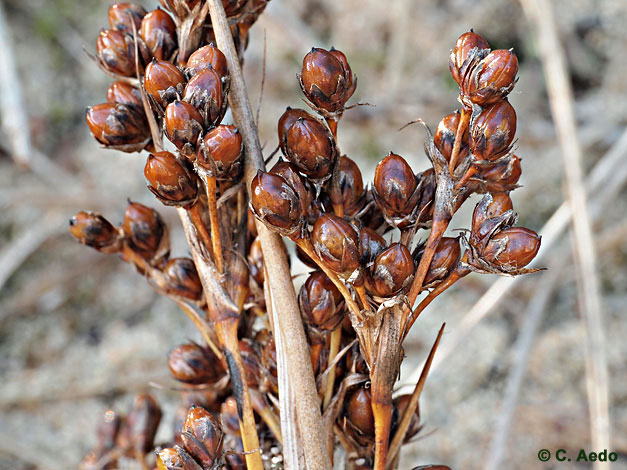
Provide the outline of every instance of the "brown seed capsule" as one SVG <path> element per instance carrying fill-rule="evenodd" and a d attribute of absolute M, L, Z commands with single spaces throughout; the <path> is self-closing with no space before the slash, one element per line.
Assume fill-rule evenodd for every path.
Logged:
<path fill-rule="evenodd" d="M 298 196 L 294 189 L 280 176 L 259 171 L 251 183 L 251 204 L 255 216 L 273 230 L 286 236 L 295 236 L 300 234 L 303 223 L 303 214 Z"/>
<path fill-rule="evenodd" d="M 443 237 L 438 246 L 424 281 L 423 282 L 423 286 L 427 286 L 443 279 L 453 270 L 459 260 L 461 254 L 461 250 L 459 242 L 457 238 Z"/>
<path fill-rule="evenodd" d="M 418 181 L 410 166 L 401 156 L 391 153 L 379 162 L 375 170 L 374 185 L 372 192 L 374 200 L 387 220 L 395 225 L 402 226 L 405 219 L 414 211 L 420 195 L 416 190 L 418 186 Z"/>
<path fill-rule="evenodd" d="M 110 85 L 107 91 L 107 102 L 112 103 L 118 103 L 142 107 L 141 94 L 138 88 L 136 88 L 129 84 L 117 80 Z"/>
<path fill-rule="evenodd" d="M 367 227 L 362 227 L 360 230 L 360 261 L 363 266 L 366 266 L 373 261 L 386 246 L 386 241 L 382 236 L 375 231 Z"/>
<path fill-rule="evenodd" d="M 413 280 L 414 268 L 414 261 L 408 248 L 404 245 L 400 243 L 393 243 L 376 257 L 370 272 L 370 276 L 366 276 L 366 287 L 373 295 L 385 298 L 390 297 L 396 294 L 405 287 Z"/>
<path fill-rule="evenodd" d="M 460 119 L 460 115 L 459 111 L 456 111 L 444 117 L 439 123 L 434 136 L 434 144 L 447 161 L 449 161 L 451 156 L 454 145 L 456 134 Z M 463 135 L 462 140 L 462 146 L 460 152 L 460 156 L 458 161 L 463 161 L 463 158 L 468 155 L 468 150 L 467 146 L 468 142 L 468 130 L 466 130 Z"/>
<path fill-rule="evenodd" d="M 491 237 L 483 252 L 483 259 L 489 264 L 505 272 L 513 271 L 522 268 L 530 263 L 537 254 L 541 243 L 541 237 L 535 232 L 529 229 L 518 227 L 511 227 L 498 232 Z"/>
<path fill-rule="evenodd" d="M 505 99 L 487 108 L 476 118 L 469 142 L 470 150 L 477 160 L 496 160 L 508 152 L 515 136 L 517 119 L 515 111 L 507 99 Z"/>
<path fill-rule="evenodd" d="M 353 80 L 352 71 L 344 54 L 340 51 L 333 49 L 329 51 L 318 48 L 314 48 L 304 57 L 300 81 L 303 92 L 314 105 L 329 112 L 334 112 L 342 110 L 345 104 L 355 91 L 357 80 Z"/>
<path fill-rule="evenodd" d="M 97 40 L 97 54 L 102 65 L 110 72 L 127 77 L 134 77 L 136 74 L 135 51 L 135 44 L 131 35 L 115 30 L 102 30 Z M 143 43 L 138 43 L 140 72 L 143 72 L 143 65 L 149 61 L 149 53 Z"/>
<path fill-rule="evenodd" d="M 202 468 L 187 452 L 177 445 L 172 448 L 165 448 L 157 452 L 156 464 L 158 470 L 202 470 Z"/>
<path fill-rule="evenodd" d="M 221 0 L 227 17 L 231 17 L 237 15 L 240 11 L 246 4 L 248 0 Z"/>
<path fill-rule="evenodd" d="M 197 164 L 206 170 L 217 173 L 214 175 L 220 179 L 235 179 L 240 173 L 242 168 L 243 150 L 243 141 L 242 136 L 238 129 L 232 125 L 219 125 L 208 132 L 203 139 L 203 145 L 199 150 L 197 158 Z"/>
<path fill-rule="evenodd" d="M 108 19 L 111 29 L 131 34 L 133 33 L 133 23 L 134 23 L 136 31 L 139 31 L 142 19 L 146 14 L 146 10 L 142 6 L 130 3 L 114 3 L 109 7 L 108 14 Z"/>
<path fill-rule="evenodd" d="M 124 214 L 124 220 L 122 225 L 125 241 L 132 250 L 148 261 L 155 263 L 167 257 L 169 253 L 169 241 L 166 226 L 158 213 L 154 210 L 141 204 L 133 202 L 129 202 Z"/>
<path fill-rule="evenodd" d="M 70 219 L 70 233 L 81 243 L 96 249 L 101 252 L 109 254 L 119 252 L 121 248 L 121 240 L 117 229 L 101 215 L 82 211 Z"/>
<path fill-rule="evenodd" d="M 163 270 L 167 280 L 166 291 L 167 293 L 197 301 L 201 299 L 203 292 L 203 288 L 194 263 L 192 259 L 188 258 L 173 258 L 168 261 Z"/>
<path fill-rule="evenodd" d="M 337 181 L 333 181 L 329 191 L 332 204 L 343 208 L 344 215 L 350 217 L 356 215 L 363 207 L 366 201 L 362 175 L 360 170 L 356 163 L 351 159 L 345 156 L 341 156 L 338 163 L 337 174 Z"/>
<path fill-rule="evenodd" d="M 292 108 L 288 106 L 285 111 L 279 119 L 277 128 L 278 130 L 278 135 L 279 145 L 283 154 L 283 155 L 287 155 L 286 138 L 287 133 L 291 125 L 295 123 L 297 119 L 302 118 L 307 118 L 312 116 L 304 110 L 297 108 Z"/>
<path fill-rule="evenodd" d="M 416 175 L 419 182 L 419 194 L 416 211 L 418 215 L 417 220 L 419 226 L 428 227 L 433 217 L 435 194 L 437 185 L 434 168 L 430 168 Z"/>
<path fill-rule="evenodd" d="M 514 87 L 516 80 L 516 76 L 518 69 L 518 61 L 516 55 L 510 50 L 494 50 L 479 62 L 472 70 L 469 74 L 467 80 L 463 81 L 462 94 L 470 103 L 485 107 L 495 103 L 499 101 L 509 94 Z"/>
<path fill-rule="evenodd" d="M 141 394 L 136 397 L 133 407 L 127 416 L 126 424 L 132 448 L 137 453 L 144 454 L 152 450 L 154 446 L 154 440 L 162 415 L 160 407 L 154 398 L 148 394 Z"/>
<path fill-rule="evenodd" d="M 481 177 L 486 183 L 486 190 L 490 192 L 502 192 L 514 189 L 515 186 L 518 182 L 522 173 L 521 161 L 520 158 L 515 155 L 511 154 L 509 158 L 500 160 L 493 166 L 481 172 Z"/>
<path fill-rule="evenodd" d="M 227 435 L 240 436 L 241 434 L 239 424 L 239 419 L 235 397 L 230 396 L 222 403 L 220 411 L 221 421 L 224 431 Z"/>
<path fill-rule="evenodd" d="M 374 436 L 374 417 L 372 409 L 372 399 L 370 389 L 360 388 L 349 395 L 345 403 L 345 413 L 348 423 L 362 435 L 367 436 Z"/>
<path fill-rule="evenodd" d="M 86 121 L 94 138 L 104 146 L 128 152 L 141 151 L 150 141 L 150 130 L 143 110 L 131 105 L 111 103 L 102 103 L 92 107 L 88 107 L 86 111 Z"/>
<path fill-rule="evenodd" d="M 453 49 L 450 54 L 449 63 L 449 68 L 453 77 L 457 84 L 461 86 L 465 76 L 474 61 L 479 60 L 489 52 L 489 45 L 486 40 L 474 32 L 470 31 L 461 35 L 458 39 Z"/>
<path fill-rule="evenodd" d="M 474 232 L 479 231 L 482 224 L 488 219 L 498 217 L 509 211 L 513 211 L 513 204 L 509 195 L 504 192 L 500 192 L 496 193 L 489 193 L 477 204 L 473 212 L 472 223 L 472 231 Z"/>
<path fill-rule="evenodd" d="M 178 346 L 169 352 L 168 357 L 168 365 L 173 377 L 178 381 L 189 384 L 205 384 L 214 382 L 222 376 L 221 371 L 218 367 L 219 362 L 211 350 L 203 347 L 195 343 L 187 343 Z"/>
<path fill-rule="evenodd" d="M 314 269 L 319 269 L 319 267 L 314 260 L 297 245 L 296 248 L 296 254 L 299 260 L 303 263 L 308 267 Z"/>
<path fill-rule="evenodd" d="M 344 317 L 343 302 L 342 296 L 337 288 L 324 272 L 320 271 L 315 271 L 309 275 L 306 281 L 300 289 L 299 298 L 300 311 L 304 321 L 308 327 L 322 331 L 332 331 L 340 324 Z"/>
<path fill-rule="evenodd" d="M 173 101 L 181 98 L 185 83 L 185 78 L 179 68 L 169 62 L 153 58 L 146 68 L 144 82 L 146 93 L 152 97 L 156 102 L 163 106 L 166 106 Z"/>
<path fill-rule="evenodd" d="M 195 173 L 188 168 L 185 163 L 181 161 L 173 154 L 167 151 L 163 151 L 148 155 L 144 171 L 145 178 L 148 182 L 148 188 L 163 204 L 178 207 L 189 208 L 196 203 L 198 195 L 198 182 Z"/>
<path fill-rule="evenodd" d="M 159 60 L 169 60 L 178 46 L 176 30 L 176 26 L 170 15 L 161 9 L 157 8 L 146 15 L 141 22 L 140 35 L 153 57 Z"/>
<path fill-rule="evenodd" d="M 337 156 L 335 142 L 327 126 L 312 116 L 296 118 L 285 134 L 286 157 L 304 174 L 314 180 L 324 180 L 331 176 L 331 172 Z"/>
<path fill-rule="evenodd" d="M 270 173 L 280 176 L 294 189 L 298 196 L 300 203 L 302 212 L 309 222 L 313 223 L 319 217 L 321 210 L 319 202 L 315 197 L 315 190 L 307 179 L 300 175 L 295 165 L 280 159 L 273 167 L 270 171 Z"/>
<path fill-rule="evenodd" d="M 199 136 L 203 128 L 203 118 L 193 106 L 186 102 L 177 100 L 171 103 L 166 107 L 165 114 L 165 131 L 168 138 L 180 151 L 187 145 L 193 148 L 196 146 Z"/>
<path fill-rule="evenodd" d="M 217 459 L 221 456 L 223 434 L 220 423 L 207 411 L 200 407 L 196 407 L 192 406 L 188 412 L 183 429 L 182 438 L 185 449 L 201 464 L 203 468 L 212 468 Z"/>
<path fill-rule="evenodd" d="M 224 88 L 222 79 L 214 69 L 210 67 L 200 71 L 189 80 L 184 90 L 183 99 L 197 109 L 204 119 L 204 123 L 206 127 L 216 126 L 222 119 L 226 110 L 226 89 Z"/>
<path fill-rule="evenodd" d="M 312 241 L 316 252 L 323 262 L 332 270 L 339 274 L 348 275 L 360 267 L 359 258 L 359 236 L 350 223 L 343 218 L 330 214 L 323 214 L 317 220 L 314 225 L 312 235 Z"/>
<path fill-rule="evenodd" d="M 195 75 L 206 68 L 213 68 L 220 78 L 228 76 L 228 68 L 226 58 L 222 52 L 212 43 L 200 48 L 193 52 L 189 58 L 186 65 L 185 70 L 190 77 Z"/>

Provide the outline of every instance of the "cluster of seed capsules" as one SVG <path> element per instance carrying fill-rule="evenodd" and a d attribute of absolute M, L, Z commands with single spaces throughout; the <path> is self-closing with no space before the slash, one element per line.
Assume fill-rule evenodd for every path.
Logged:
<path fill-rule="evenodd" d="M 186 211 L 200 241 L 202 253 L 217 266 L 229 295 L 239 309 L 238 341 L 266 468 L 280 468 L 281 454 L 276 353 L 264 298 L 265 266 L 253 218 L 296 243 L 297 256 L 313 269 L 297 295 L 324 410 L 334 398 L 334 432 L 356 469 L 372 468 L 375 445 L 375 425 L 369 379 L 372 363 L 356 340 L 354 313 L 374 312 L 390 301 L 405 302 L 430 245 L 416 241 L 419 230 L 430 230 L 439 222 L 438 201 L 443 183 L 450 183 L 448 206 L 455 212 L 472 193 L 486 194 L 474 211 L 471 230 L 456 238 L 439 236 L 417 292 L 429 290 L 429 301 L 469 272 L 520 274 L 538 251 L 541 239 L 533 231 L 518 227 L 509 192 L 516 188 L 521 173 L 520 160 L 511 152 L 517 117 L 507 98 L 515 83 L 517 60 L 511 51 L 490 51 L 486 41 L 472 31 L 461 36 L 451 54 L 450 69 L 460 88 L 461 111 L 443 118 L 426 147 L 434 167 L 417 174 L 401 156 L 391 153 L 378 163 L 372 187 L 365 186 L 359 166 L 340 151 L 337 140 L 338 124 L 358 83 L 344 54 L 337 50 L 312 49 L 304 58 L 299 83 L 313 113 L 289 107 L 278 121 L 278 137 L 282 158 L 267 172 L 259 172 L 252 181 L 250 205 L 242 182 L 242 138 L 235 126 L 223 124 L 230 81 L 225 57 L 213 44 L 205 1 L 161 0 L 163 8 L 147 13 L 137 5 L 117 3 L 109 9 L 110 29 L 99 34 L 97 61 L 116 80 L 107 90 L 107 103 L 88 108 L 86 120 L 93 135 L 103 146 L 128 152 L 149 150 L 144 174 L 151 192 L 164 204 Z M 172 442 L 156 447 L 156 466 L 161 470 L 246 469 L 237 405 L 226 362 L 218 350 L 191 342 L 173 348 L 167 359 L 174 378 L 182 384 L 182 400 Z M 207 299 L 193 259 L 170 257 L 168 230 L 156 210 L 131 201 L 118 228 L 96 213 L 80 212 L 70 221 L 70 231 L 80 242 L 133 264 L 158 291 L 178 302 L 190 302 L 201 311 L 207 309 Z M 154 430 L 135 432 L 149 438 L 104 439 L 125 426 L 108 422 L 97 447 L 83 461 L 87 470 L 107 456 L 129 455 L 143 461 L 154 446 Z M 223 1 L 241 59 L 249 28 L 267 3 L 263 0 Z M 394 399 L 390 437 L 394 436 L 411 398 L 407 395 Z M 416 408 L 402 440 L 407 442 L 420 431 L 420 412 Z M 176 154 L 162 149 L 161 134 L 174 145 Z M 397 243 L 384 236 L 394 230 L 401 232 Z M 403 337 L 416 319 L 415 313 L 406 323 Z M 142 422 L 156 429 L 159 418 Z"/>

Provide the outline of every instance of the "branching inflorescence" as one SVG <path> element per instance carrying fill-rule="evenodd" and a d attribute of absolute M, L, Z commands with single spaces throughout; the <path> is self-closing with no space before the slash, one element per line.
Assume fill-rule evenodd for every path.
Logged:
<path fill-rule="evenodd" d="M 391 397 L 403 356 L 402 343 L 418 317 L 433 299 L 470 272 L 516 275 L 534 271 L 526 268 L 539 250 L 540 237 L 529 229 L 518 227 L 510 196 L 521 174 L 520 159 L 512 153 L 517 115 L 506 97 L 515 85 L 518 63 L 512 50 L 491 50 L 484 39 L 472 31 L 461 35 L 451 53 L 449 67 L 460 89 L 461 109 L 443 118 L 433 135 L 427 126 L 425 150 L 433 168 L 416 174 L 402 156 L 391 153 L 377 164 L 373 185 L 365 186 L 358 164 L 340 151 L 337 137 L 339 124 L 358 83 L 343 52 L 314 48 L 305 56 L 298 81 L 311 111 L 288 107 L 278 121 L 278 144 L 282 155 L 269 171 L 259 171 L 252 181 L 249 197 L 243 180 L 243 139 L 236 126 L 223 124 L 231 82 L 226 58 L 214 44 L 208 1 L 161 0 L 164 9 L 147 12 L 137 5 L 116 3 L 109 10 L 110 29 L 99 33 L 95 62 L 116 80 L 107 90 L 107 102 L 88 108 L 86 120 L 93 135 L 103 146 L 128 152 L 149 151 L 144 173 L 150 191 L 165 205 L 177 207 L 193 258 L 170 258 L 168 229 L 155 209 L 131 201 L 118 228 L 96 213 L 78 212 L 70 222 L 70 232 L 81 242 L 107 254 L 117 253 L 146 277 L 155 289 L 176 302 L 200 330 L 205 344 L 187 343 L 172 349 L 168 359 L 173 378 L 182 384 L 182 401 L 172 442 L 155 447 L 154 436 L 160 420 L 159 407 L 150 396 L 141 395 L 126 419 L 107 411 L 97 447 L 84 459 L 83 469 L 116 468 L 119 457 L 130 456 L 151 469 L 149 452 L 155 449 L 157 468 L 170 470 L 282 468 L 281 436 L 275 324 L 266 312 L 271 306 L 264 284 L 270 281 L 254 219 L 295 243 L 299 259 L 313 269 L 298 294 L 331 460 L 337 445 L 345 450 L 349 468 L 385 470 L 397 467 L 399 447 L 421 431 L 418 400 L 424 377 L 413 395 Z M 266 6 L 266 0 L 224 0 L 224 5 L 240 62 L 248 40 L 248 30 Z M 470 228 L 456 238 L 444 236 L 453 215 L 473 192 L 485 195 L 475 208 Z M 399 230 L 398 243 L 384 235 Z M 171 152 L 164 147 L 163 134 L 172 143 Z M 433 357 L 442 329 L 427 362 Z"/>

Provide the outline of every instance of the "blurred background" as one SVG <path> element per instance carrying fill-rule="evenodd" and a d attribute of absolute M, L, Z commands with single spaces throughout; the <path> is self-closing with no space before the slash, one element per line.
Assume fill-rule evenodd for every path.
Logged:
<path fill-rule="evenodd" d="M 130 266 L 77 244 L 67 232 L 67 220 L 79 210 L 95 210 L 119 223 L 128 198 L 159 208 L 173 231 L 173 254 L 187 255 L 174 210 L 163 208 L 146 189 L 143 174 L 144 156 L 101 150 L 84 123 L 84 107 L 104 101 L 109 80 L 88 58 L 82 48 L 93 52 L 99 28 L 106 26 L 107 0 L 1 0 L 5 18 L 0 33 L 2 129 L 0 145 L 0 469 L 73 469 L 95 441 L 95 423 L 109 406 L 125 413 L 136 393 L 149 390 L 161 401 L 165 414 L 159 437 L 168 439 L 177 393 L 150 388 L 149 381 L 171 386 L 165 353 L 181 342 L 200 339 L 193 326 L 172 302 L 159 297 Z M 360 164 L 366 181 L 371 181 L 375 163 L 391 150 L 406 157 L 418 172 L 430 165 L 423 152 L 424 132 L 418 125 L 398 131 L 406 122 L 421 117 L 434 129 L 441 118 L 456 109 L 456 87 L 448 72 L 448 54 L 458 36 L 471 28 L 485 37 L 493 48 L 514 48 L 520 62 L 519 81 L 510 99 L 518 114 L 517 155 L 523 159 L 522 187 L 512 194 L 521 225 L 539 231 L 565 200 L 563 163 L 550 108 L 535 29 L 519 3 L 511 0 L 376 1 L 372 0 L 273 0 L 252 31 L 244 69 L 253 107 L 259 100 L 265 39 L 267 54 L 259 137 L 268 154 L 276 147 L 276 122 L 286 106 L 303 106 L 296 78 L 304 54 L 313 46 L 333 46 L 345 52 L 360 83 L 352 100 L 372 103 L 347 112 L 338 130 L 341 150 Z M 591 464 L 570 462 L 541 464 L 536 456 L 540 449 L 593 450 L 591 446 L 586 387 L 585 329 L 578 297 L 570 233 L 563 230 L 542 252 L 542 264 L 551 270 L 528 276 L 508 289 L 490 311 L 474 304 L 499 278 L 472 274 L 439 298 L 416 323 L 406 343 L 406 355 L 400 383 L 408 383 L 425 358 L 442 322 L 448 323 L 441 345 L 442 357 L 428 379 L 420 402 L 424 427 L 419 439 L 406 448 L 400 469 L 428 463 L 445 463 L 455 469 L 479 469 L 501 451 L 507 468 L 591 469 Z M 627 196 L 622 184 L 606 185 L 617 170 L 627 167 L 627 144 L 624 133 L 627 122 L 627 3 L 623 0 L 554 0 L 558 33 L 565 52 L 575 99 L 575 116 L 586 178 L 599 163 L 615 162 L 600 177 L 590 197 L 603 306 L 603 323 L 610 382 L 611 449 L 620 455 L 613 468 L 627 469 Z M 454 218 L 451 229 L 468 227 L 474 199 Z M 23 91 L 23 101 L 15 101 L 16 80 Z M 469 310 L 483 317 L 473 328 Z M 137 2 L 155 9 L 157 0 Z"/>

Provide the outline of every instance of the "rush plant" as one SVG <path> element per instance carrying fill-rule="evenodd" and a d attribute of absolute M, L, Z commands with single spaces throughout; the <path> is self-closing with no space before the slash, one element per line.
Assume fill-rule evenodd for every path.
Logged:
<path fill-rule="evenodd" d="M 521 176 L 520 159 L 512 153 L 517 116 L 506 95 L 515 87 L 518 62 L 512 50 L 491 50 L 487 42 L 473 31 L 461 35 L 451 53 L 448 67 L 459 87 L 460 108 L 442 119 L 433 135 L 426 125 L 425 153 L 433 167 L 417 174 L 400 154 L 390 153 L 377 164 L 373 184 L 365 185 L 358 163 L 342 153 L 338 143 L 338 126 L 358 83 L 344 52 L 314 48 L 305 55 L 298 81 L 310 110 L 289 107 L 277 121 L 279 157 L 266 172 L 243 86 L 240 67 L 250 28 L 266 6 L 266 0 L 161 0 L 162 7 L 147 13 L 141 6 L 118 2 L 109 9 L 109 29 L 99 33 L 95 62 L 115 80 L 106 92 L 107 102 L 87 108 L 86 121 L 95 139 L 105 147 L 126 152 L 147 152 L 144 174 L 148 187 L 160 203 L 177 208 L 192 258 L 171 257 L 167 226 L 155 209 L 130 201 L 119 228 L 97 213 L 79 212 L 70 220 L 70 232 L 80 242 L 132 264 L 158 292 L 173 300 L 198 328 L 204 342 L 178 345 L 167 355 L 172 378 L 181 383 L 181 406 L 170 442 L 153 442 L 162 412 L 151 396 L 142 394 L 126 417 L 108 411 L 98 433 L 98 444 L 81 463 L 84 469 L 116 468 L 123 457 L 135 458 L 145 467 L 169 470 L 290 468 L 330 469 L 338 450 L 345 452 L 347 469 L 396 469 L 400 447 L 420 432 L 419 396 L 444 327 L 439 333 L 414 394 L 392 397 L 403 357 L 403 341 L 430 301 L 471 272 L 515 275 L 536 271 L 526 268 L 539 250 L 540 238 L 534 231 L 518 226 L 510 195 Z M 298 256 L 312 270 L 296 297 L 287 269 L 287 255 L 279 236 L 294 242 Z M 473 193 L 483 194 L 468 228 L 456 237 L 444 236 L 453 215 Z M 229 104 L 236 122 L 222 123 Z"/>

